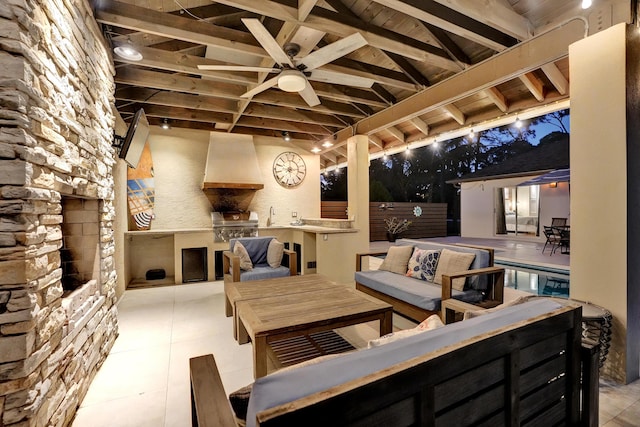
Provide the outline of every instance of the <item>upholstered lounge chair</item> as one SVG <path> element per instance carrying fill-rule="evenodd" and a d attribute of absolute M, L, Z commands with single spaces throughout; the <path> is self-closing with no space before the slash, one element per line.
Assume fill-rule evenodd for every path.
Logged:
<path fill-rule="evenodd" d="M 241 282 L 291 276 L 297 275 L 297 260 L 295 252 L 287 249 L 282 249 L 282 254 L 275 264 L 273 259 L 268 260 L 268 256 L 272 258 L 273 254 L 269 248 L 272 241 L 276 238 L 271 236 L 264 237 L 253 237 L 234 239 L 230 240 L 230 249 L 223 252 L 223 260 L 224 282 Z M 234 254 L 234 250 L 236 242 L 240 242 L 245 249 L 251 261 L 251 269 L 245 270 L 240 268 L 241 262 L 241 258 L 238 254 Z M 282 261 L 286 265 L 280 265 Z"/>

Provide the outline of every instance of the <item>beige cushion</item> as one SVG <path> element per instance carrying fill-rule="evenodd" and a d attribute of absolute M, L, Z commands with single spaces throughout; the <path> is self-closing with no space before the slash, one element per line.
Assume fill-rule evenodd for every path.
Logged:
<path fill-rule="evenodd" d="M 408 262 L 413 252 L 413 246 L 391 246 L 388 251 L 386 257 L 380 266 L 378 270 L 384 270 L 399 274 L 406 275 Z"/>
<path fill-rule="evenodd" d="M 243 244 L 238 241 L 234 244 L 233 254 L 239 256 L 240 264 L 240 270 L 253 270 L 253 265 L 249 255 L 246 249 Z"/>
<path fill-rule="evenodd" d="M 445 326 L 438 315 L 434 314 L 426 319 L 415 328 L 393 332 L 377 339 L 373 339 L 368 342 L 368 348 L 375 347 L 390 343 L 401 339 Z"/>
<path fill-rule="evenodd" d="M 475 257 L 475 254 L 469 253 L 458 252 L 446 249 L 443 249 L 441 252 L 435 274 L 434 283 L 442 285 L 442 274 L 450 274 L 463 272 L 468 270 Z M 465 290 L 464 289 L 466 278 L 459 278 L 452 281 L 452 288 L 459 291 Z"/>
<path fill-rule="evenodd" d="M 284 243 L 281 242 L 274 238 L 269 244 L 267 252 L 267 261 L 270 267 L 277 268 L 281 266 L 283 255 L 284 247 Z"/>
<path fill-rule="evenodd" d="M 465 320 L 480 316 L 498 311 L 504 308 L 516 305 L 521 304 L 536 296 L 534 294 L 529 296 L 521 296 L 513 300 L 504 303 L 489 309 L 483 309 L 479 310 L 467 311 L 464 313 L 463 320 Z"/>

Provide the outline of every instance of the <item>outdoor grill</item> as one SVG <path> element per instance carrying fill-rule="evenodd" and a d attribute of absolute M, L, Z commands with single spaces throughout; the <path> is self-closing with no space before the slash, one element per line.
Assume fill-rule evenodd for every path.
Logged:
<path fill-rule="evenodd" d="M 233 238 L 258 236 L 258 216 L 256 212 L 246 211 L 248 212 L 232 211 L 226 212 L 212 212 L 212 225 L 214 233 L 214 242 L 227 242 Z"/>

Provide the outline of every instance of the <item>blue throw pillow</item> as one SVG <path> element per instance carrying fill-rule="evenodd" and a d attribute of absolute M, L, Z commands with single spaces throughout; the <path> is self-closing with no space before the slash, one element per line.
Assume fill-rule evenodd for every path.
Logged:
<path fill-rule="evenodd" d="M 408 262 L 408 267 L 407 276 L 422 280 L 433 282 L 438 262 L 440 251 L 438 250 L 430 250 L 415 248 Z"/>

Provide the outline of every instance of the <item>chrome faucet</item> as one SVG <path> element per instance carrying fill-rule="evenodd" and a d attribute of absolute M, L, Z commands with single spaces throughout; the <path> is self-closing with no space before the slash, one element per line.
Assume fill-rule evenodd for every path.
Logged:
<path fill-rule="evenodd" d="M 267 227 L 272 226 L 273 224 L 272 215 L 275 215 L 275 211 L 272 205 L 269 210 L 269 217 L 267 223 Z"/>

